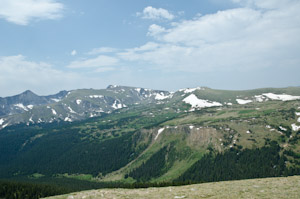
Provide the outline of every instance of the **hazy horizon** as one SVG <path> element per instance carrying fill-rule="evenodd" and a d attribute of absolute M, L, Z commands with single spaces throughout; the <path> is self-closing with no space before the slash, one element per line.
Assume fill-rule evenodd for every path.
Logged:
<path fill-rule="evenodd" d="M 52 95 L 56 94 L 62 91 L 66 91 L 81 90 L 90 89 L 97 90 L 106 89 L 106 88 L 111 85 L 107 85 L 106 87 L 100 88 L 80 88 L 68 90 L 61 90 L 54 93 L 52 93 L 40 94 L 32 90 L 28 89 L 23 91 L 19 93 L 14 94 L 9 96 L 0 96 L 0 97 L 4 98 L 5 97 L 11 97 L 17 95 L 18 95 L 27 91 L 30 91 L 37 95 L 41 96 L 45 96 Z M 300 86 L 296 86 L 278 87 L 262 87 L 258 88 L 242 89 L 225 89 L 213 88 L 205 86 L 197 86 L 202 88 L 204 87 L 216 90 L 225 90 L 240 91 L 251 90 L 260 89 L 277 88 L 283 88 L 296 87 L 300 87 Z M 132 87 L 148 89 L 157 90 L 173 92 L 175 92 L 181 89 L 186 89 L 197 88 L 195 87 L 188 87 L 182 88 L 175 90 L 167 90 L 156 88 L 152 88 L 146 87 L 148 88 L 143 87 L 123 85 L 115 85 L 117 86 Z"/>

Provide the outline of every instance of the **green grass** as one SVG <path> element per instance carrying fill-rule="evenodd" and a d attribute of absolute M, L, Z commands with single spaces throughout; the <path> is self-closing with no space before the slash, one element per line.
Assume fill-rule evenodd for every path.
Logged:
<path fill-rule="evenodd" d="M 39 173 L 35 173 L 30 176 L 28 177 L 31 178 L 36 179 L 44 177 L 45 175 Z"/>
<path fill-rule="evenodd" d="M 242 114 L 247 114 L 252 113 L 257 111 L 255 110 L 250 110 L 252 109 L 248 110 L 242 110 L 237 113 Z"/>
<path fill-rule="evenodd" d="M 58 174 L 58 176 L 62 176 L 63 177 L 75 179 L 80 180 L 91 181 L 93 178 L 94 177 L 90 174 L 69 174 L 65 173 L 67 174 L 61 174 L 63 175 Z"/>

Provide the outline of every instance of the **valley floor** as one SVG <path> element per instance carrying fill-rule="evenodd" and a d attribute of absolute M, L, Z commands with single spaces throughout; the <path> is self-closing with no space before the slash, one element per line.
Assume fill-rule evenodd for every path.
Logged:
<path fill-rule="evenodd" d="M 134 199 L 141 198 L 145 199 L 160 198 L 169 199 L 192 198 L 190 199 L 209 198 L 213 199 L 218 198 L 257 198 L 286 198 L 293 199 L 300 198 L 300 176 L 292 176 L 290 177 L 271 178 L 230 181 L 207 183 L 183 186 L 171 187 L 136 189 L 107 189 L 93 190 L 74 193 L 54 197 L 50 197 L 47 199 L 95 199 L 99 198 L 112 199 Z"/>

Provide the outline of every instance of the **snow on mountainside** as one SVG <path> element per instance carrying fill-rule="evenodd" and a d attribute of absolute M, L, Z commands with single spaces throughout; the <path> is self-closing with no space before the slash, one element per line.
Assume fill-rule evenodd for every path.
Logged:
<path fill-rule="evenodd" d="M 124 86 L 111 85 L 104 89 L 81 89 L 69 91 L 62 91 L 54 95 L 44 96 L 39 96 L 28 90 L 18 95 L 10 97 L 0 98 L 0 129 L 13 124 L 24 123 L 28 125 L 39 123 L 49 123 L 61 121 L 71 122 L 86 119 L 90 117 L 96 117 L 105 114 L 109 114 L 120 109 L 124 109 L 151 104 L 156 105 L 164 105 L 165 109 L 174 108 L 179 110 L 181 106 L 186 111 L 213 107 L 239 105 L 246 105 L 250 103 L 261 103 L 272 100 L 279 100 L 283 101 L 296 100 L 300 100 L 300 88 L 296 87 L 283 89 L 259 89 L 247 91 L 234 91 L 216 90 L 205 87 L 190 88 L 182 89 L 176 92 L 170 92 L 166 91 Z M 186 107 L 187 103 L 190 107 Z"/>
<path fill-rule="evenodd" d="M 218 102 L 211 102 L 207 100 L 202 99 L 198 99 L 194 94 L 192 94 L 190 95 L 184 99 L 182 100 L 186 103 L 190 104 L 192 107 L 193 108 L 203 108 L 207 107 L 222 106 L 222 104 Z"/>
<path fill-rule="evenodd" d="M 247 104 L 253 102 L 252 100 L 236 99 L 237 103 L 240 104 Z"/>
<path fill-rule="evenodd" d="M 72 122 L 78 120 L 82 120 L 91 117 L 101 116 L 103 113 L 109 114 L 119 109 L 126 108 L 131 105 L 154 103 L 159 102 L 159 104 L 163 103 L 172 98 L 172 93 L 165 91 L 130 87 L 111 85 L 104 89 L 97 90 L 95 89 L 82 89 L 70 91 L 63 91 L 55 95 L 47 96 L 39 96 L 29 91 L 27 91 L 19 95 L 5 98 L 0 98 L 0 117 L 5 118 L 5 122 L 1 120 L 0 130 L 4 126 L 20 123 L 26 123 L 27 125 L 44 122 L 47 123 L 51 123 L 55 121 L 59 121 Z"/>
<path fill-rule="evenodd" d="M 260 95 L 254 95 L 256 96 L 252 97 L 252 101 L 251 99 L 236 99 L 237 103 L 240 104 L 247 104 L 255 101 L 258 102 L 262 102 L 270 100 L 274 100 L 285 101 L 299 100 L 300 98 L 300 96 L 294 96 L 286 94 L 281 94 L 267 93 L 263 93 Z"/>
<path fill-rule="evenodd" d="M 263 95 L 273 100 L 277 100 L 286 101 L 296 100 L 300 99 L 300 96 L 294 96 L 283 94 L 278 94 L 268 93 L 264 93 Z"/>

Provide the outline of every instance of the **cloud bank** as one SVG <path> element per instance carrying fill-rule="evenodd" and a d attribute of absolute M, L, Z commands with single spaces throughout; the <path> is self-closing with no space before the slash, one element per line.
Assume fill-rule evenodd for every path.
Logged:
<path fill-rule="evenodd" d="M 160 20 L 164 19 L 165 20 L 172 20 L 176 17 L 167 10 L 162 8 L 155 8 L 151 6 L 149 6 L 145 8 L 144 9 L 142 13 L 138 12 L 137 15 L 142 17 L 143 19 Z"/>
<path fill-rule="evenodd" d="M 7 93 L 18 93 L 24 90 L 34 88 L 42 93 L 64 89 L 90 87 L 100 87 L 110 84 L 119 84 L 171 90 L 177 87 L 202 86 L 232 89 L 240 89 L 271 86 L 299 86 L 300 60 L 300 1 L 296 0 L 230 0 L 240 7 L 203 15 L 197 15 L 192 19 L 160 24 L 151 24 L 146 31 L 147 42 L 142 45 L 126 49 L 119 49 L 108 47 L 94 48 L 82 55 L 86 57 L 78 59 L 76 55 L 73 60 L 59 68 L 46 63 L 31 61 L 23 55 L 0 57 L 0 90 Z"/>
<path fill-rule="evenodd" d="M 62 17 L 62 11 L 64 7 L 64 5 L 54 0 L 0 0 L 0 18 L 2 18 L 9 22 L 14 23 L 18 25 L 28 25 L 31 21 L 35 20 L 56 19 Z"/>
<path fill-rule="evenodd" d="M 300 62 L 300 56 L 298 55 L 300 51 L 300 2 L 296 0 L 268 0 L 264 1 L 252 0 L 231 0 L 242 6 L 240 8 L 230 9 L 211 14 L 199 16 L 191 20 L 186 20 L 172 23 L 172 28 L 167 28 L 153 23 L 149 28 L 147 35 L 153 37 L 153 43 L 157 43 L 155 48 L 144 51 L 138 51 L 134 48 L 118 54 L 122 59 L 130 61 L 135 61 L 139 63 L 147 63 L 161 70 L 185 71 L 189 72 L 226 71 L 243 71 L 260 69 L 285 68 L 298 67 Z"/>

